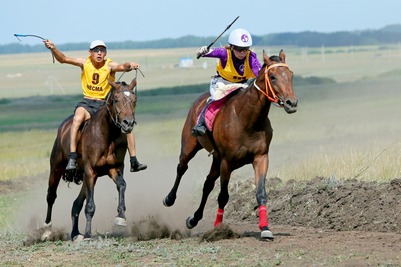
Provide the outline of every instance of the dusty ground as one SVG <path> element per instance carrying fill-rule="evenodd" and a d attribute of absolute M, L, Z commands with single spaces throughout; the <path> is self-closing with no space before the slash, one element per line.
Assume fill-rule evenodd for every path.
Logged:
<path fill-rule="evenodd" d="M 84 243 L 85 249 L 81 250 L 82 245 L 73 243 L 67 239 L 69 228 L 54 227 L 53 242 L 40 243 L 38 230 L 27 233 L 23 243 L 3 242 L 0 247 L 2 256 L 0 262 L 10 266 L 46 266 L 56 264 L 68 266 L 76 264 L 77 259 L 89 254 L 94 256 L 79 264 L 88 266 L 101 263 L 105 266 L 147 265 L 152 266 L 173 266 L 180 265 L 189 266 L 222 265 L 241 266 L 245 265 L 278 266 L 401 266 L 401 225 L 398 220 L 401 209 L 401 179 L 395 179 L 388 183 L 379 184 L 353 180 L 347 181 L 318 178 L 304 182 L 291 181 L 284 183 L 277 178 L 268 181 L 269 209 L 269 222 L 276 239 L 272 241 L 260 241 L 259 236 L 257 214 L 254 208 L 256 204 L 252 179 L 240 179 L 235 182 L 230 193 L 230 201 L 226 209 L 225 222 L 222 228 L 216 229 L 212 228 L 216 206 L 216 190 L 209 200 L 205 217 L 194 230 L 189 231 L 182 225 L 187 215 L 191 215 L 190 211 L 177 215 L 182 224 L 171 225 L 172 220 L 163 220 L 163 214 L 143 216 L 131 222 L 128 228 L 118 234 L 110 228 L 96 231 L 94 241 Z M 13 191 L 15 184 L 2 184 L 2 193 Z M 113 259 L 122 247 L 129 255 L 117 260 Z M 105 216 L 101 210 L 95 216 Z M 193 204 L 190 210 L 194 211 L 197 204 Z M 111 245 L 105 245 L 108 241 L 113 240 Z M 27 186 L 22 180 L 19 184 Z"/>

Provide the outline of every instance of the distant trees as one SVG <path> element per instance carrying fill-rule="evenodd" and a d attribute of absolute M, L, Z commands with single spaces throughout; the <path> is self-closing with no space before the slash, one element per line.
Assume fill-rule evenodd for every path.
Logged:
<path fill-rule="evenodd" d="M 390 25 L 378 30 L 369 30 L 348 32 L 344 31 L 329 33 L 324 33 L 307 31 L 296 33 L 286 32 L 288 33 L 281 33 L 269 34 L 261 36 L 253 36 L 254 46 L 276 46 L 283 45 L 313 47 L 318 47 L 322 46 L 331 47 L 337 46 L 362 45 L 393 44 L 401 43 L 401 24 Z M 114 49 L 151 49 L 168 48 L 195 47 L 207 45 L 217 37 L 198 37 L 193 35 L 189 35 L 178 38 L 168 38 L 156 40 L 144 41 L 139 42 L 130 40 L 121 42 L 112 42 L 108 43 L 108 47 Z M 13 44 L 0 45 L 0 54 L 27 53 L 48 51 L 42 44 L 34 45 L 26 45 L 19 43 L 11 43 Z M 62 51 L 81 50 L 87 50 L 88 43 L 69 43 L 67 44 L 59 44 L 58 46 Z"/>

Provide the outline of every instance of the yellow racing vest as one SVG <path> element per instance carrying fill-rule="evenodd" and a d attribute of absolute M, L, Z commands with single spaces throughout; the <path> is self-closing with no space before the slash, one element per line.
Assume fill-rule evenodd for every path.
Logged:
<path fill-rule="evenodd" d="M 111 85 L 109 85 L 108 80 L 114 81 L 115 77 L 111 76 L 109 71 L 108 64 L 113 60 L 107 59 L 103 67 L 96 69 L 93 65 L 89 56 L 83 67 L 83 70 L 81 74 L 81 80 L 83 95 L 92 98 L 101 99 L 105 99 L 111 88 Z"/>
<path fill-rule="evenodd" d="M 219 60 L 217 66 L 216 65 L 216 70 L 221 77 L 228 81 L 235 83 L 242 82 L 251 78 L 254 78 L 255 76 L 251 68 L 250 69 L 249 61 L 250 51 L 247 51 L 246 57 L 244 63 L 244 74 L 240 75 L 235 68 L 232 59 L 231 50 L 226 48 L 227 52 L 227 62 L 225 67 L 223 68 L 221 64 L 221 60 Z"/>

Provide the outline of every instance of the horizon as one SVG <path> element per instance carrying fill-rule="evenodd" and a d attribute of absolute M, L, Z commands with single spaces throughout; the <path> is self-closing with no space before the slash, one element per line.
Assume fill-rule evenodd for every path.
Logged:
<path fill-rule="evenodd" d="M 25 0 L 15 0 L 4 3 L 0 24 L 7 25 L 0 36 L 0 45 L 11 44 L 18 42 L 14 34 L 35 34 L 51 40 L 57 44 L 89 42 L 96 39 L 101 39 L 107 42 L 140 41 L 150 41 L 170 38 L 174 39 L 189 35 L 204 37 L 219 36 L 236 17 L 241 16 L 224 35 L 236 28 L 245 28 L 253 35 L 259 36 L 268 34 L 288 32 L 293 33 L 308 31 L 326 33 L 345 31 L 378 30 L 386 26 L 401 23 L 399 12 L 401 8 L 401 0 L 384 0 L 379 4 L 368 4 L 363 0 L 349 1 L 345 0 L 327 1 L 323 3 L 319 0 L 305 0 L 301 2 L 288 0 L 284 0 L 274 7 L 266 0 L 251 0 L 239 6 L 235 3 L 228 4 L 207 0 L 195 4 L 187 1 L 181 0 L 157 3 L 157 9 L 153 3 L 144 2 L 134 3 L 128 0 L 120 0 L 117 6 L 104 0 L 99 0 L 95 3 L 75 0 L 61 3 L 47 0 L 37 0 L 33 6 L 31 1 Z M 40 44 L 40 40 L 32 38 L 23 38 L 21 44 Z"/>

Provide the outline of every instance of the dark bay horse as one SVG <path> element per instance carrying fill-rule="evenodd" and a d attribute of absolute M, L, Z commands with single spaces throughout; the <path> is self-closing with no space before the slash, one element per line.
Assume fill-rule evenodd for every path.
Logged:
<path fill-rule="evenodd" d="M 109 82 L 112 88 L 106 98 L 105 103 L 83 126 L 78 137 L 77 154 L 78 152 L 77 171 L 65 171 L 68 160 L 70 139 L 70 129 L 72 122 L 72 114 L 60 126 L 53 147 L 50 159 L 50 171 L 47 195 L 47 213 L 45 223 L 46 235 L 50 235 L 52 208 L 57 196 L 57 189 L 61 178 L 69 182 L 82 183 L 81 191 L 73 204 L 71 213 L 72 219 L 72 226 L 71 239 L 82 238 L 78 228 L 78 218 L 86 199 L 85 213 L 86 217 L 86 225 L 84 238 L 91 238 L 91 223 L 95 212 L 94 189 L 98 177 L 107 175 L 115 182 L 119 196 L 117 209 L 118 214 L 114 222 L 119 225 L 126 226 L 125 207 L 125 197 L 126 183 L 123 176 L 124 160 L 127 149 L 127 139 L 126 134 L 132 132 L 135 122 L 134 116 L 137 98 L 133 91 L 136 84 L 136 78 L 128 85 L 124 82 Z M 42 236 L 43 240 L 47 236 Z"/>
<path fill-rule="evenodd" d="M 210 93 L 202 94 L 194 103 L 189 111 L 182 131 L 181 142 L 181 149 L 175 182 L 170 192 L 163 200 L 164 206 L 172 206 L 175 201 L 178 188 L 182 177 L 188 168 L 188 163 L 196 154 L 200 150 L 204 148 L 213 156 L 212 164 L 203 186 L 203 192 L 200 205 L 192 217 L 187 218 L 186 225 L 189 229 L 195 227 L 202 218 L 207 199 L 215 184 L 216 180 L 220 177 L 220 192 L 218 196 L 218 208 L 214 226 L 219 225 L 223 220 L 224 208 L 229 199 L 228 186 L 232 172 L 246 164 L 252 164 L 254 170 L 256 187 L 256 197 L 259 215 L 259 227 L 261 231 L 261 238 L 274 238 L 268 227 L 268 222 L 266 209 L 267 197 L 265 187 L 265 181 L 269 163 L 268 154 L 273 132 L 268 115 L 272 103 L 284 108 L 287 113 L 296 113 L 298 101 L 294 94 L 292 83 L 293 74 L 285 62 L 285 53 L 281 50 L 279 56 L 268 57 L 263 50 L 263 58 L 264 64 L 255 81 L 246 88 L 231 96 L 217 114 L 214 123 L 213 132 L 208 132 L 204 136 L 195 137 L 191 135 L 191 130 L 196 123 L 197 116 L 204 106 Z"/>

